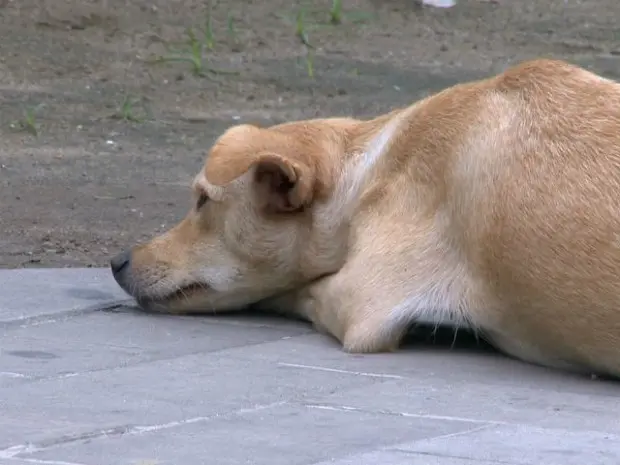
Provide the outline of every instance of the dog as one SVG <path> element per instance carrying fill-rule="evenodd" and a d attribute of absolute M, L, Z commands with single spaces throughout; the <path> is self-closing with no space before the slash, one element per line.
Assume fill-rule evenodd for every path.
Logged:
<path fill-rule="evenodd" d="M 271 309 L 308 320 L 320 331 L 336 338 L 346 352 L 359 353 L 396 351 L 410 325 L 421 319 L 439 322 L 450 320 L 476 331 L 499 350 L 515 358 L 538 365 L 600 375 L 620 376 L 620 84 L 562 60 L 536 59 L 514 65 L 503 72 L 481 80 L 458 84 L 406 106 L 369 120 L 339 117 L 290 122 L 263 128 L 244 123 L 227 129 L 215 142 L 193 184 L 194 205 L 182 221 L 162 235 L 113 257 L 110 264 L 116 282 L 145 309 L 174 313 L 231 311 L 252 306 Z"/>

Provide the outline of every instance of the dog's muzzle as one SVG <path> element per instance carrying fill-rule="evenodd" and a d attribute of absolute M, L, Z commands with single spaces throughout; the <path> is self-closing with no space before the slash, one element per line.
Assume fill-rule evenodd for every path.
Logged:
<path fill-rule="evenodd" d="M 129 282 L 131 269 L 130 263 L 131 263 L 131 250 L 127 250 L 120 253 L 113 257 L 110 261 L 110 267 L 114 278 L 117 283 L 125 290 L 128 282 Z"/>

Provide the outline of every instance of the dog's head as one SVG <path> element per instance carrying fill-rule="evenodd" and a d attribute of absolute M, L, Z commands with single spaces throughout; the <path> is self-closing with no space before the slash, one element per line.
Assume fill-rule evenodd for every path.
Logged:
<path fill-rule="evenodd" d="M 334 204 L 337 180 L 342 172 L 348 128 L 353 126 L 355 121 L 337 120 L 292 123 L 266 128 L 247 125 L 235 126 L 224 133 L 213 146 L 203 169 L 193 183 L 194 205 L 182 221 L 164 234 L 143 245 L 138 245 L 112 259 L 111 267 L 118 284 L 144 307 L 164 311 L 178 312 L 199 311 L 219 311 L 241 308 L 337 270 L 342 266 L 346 252 L 348 235 L 346 222 Z"/>

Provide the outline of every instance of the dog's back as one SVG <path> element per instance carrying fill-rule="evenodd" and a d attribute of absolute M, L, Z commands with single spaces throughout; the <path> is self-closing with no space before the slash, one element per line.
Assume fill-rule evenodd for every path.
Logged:
<path fill-rule="evenodd" d="M 522 358 L 553 365 L 575 365 L 620 374 L 620 85 L 568 64 L 548 59 L 525 63 L 479 85 L 484 89 L 484 110 L 477 115 L 482 124 L 474 125 L 475 137 L 470 137 L 449 173 L 452 190 L 454 230 L 477 282 L 484 282 L 489 308 L 471 309 L 475 322 L 487 330 L 491 338 L 504 349 Z"/>

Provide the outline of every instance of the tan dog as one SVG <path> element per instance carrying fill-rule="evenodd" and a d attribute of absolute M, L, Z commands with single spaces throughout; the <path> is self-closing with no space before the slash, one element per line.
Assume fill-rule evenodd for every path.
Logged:
<path fill-rule="evenodd" d="M 620 376 L 620 84 L 560 61 L 538 60 L 523 63 L 491 78 L 452 87 L 412 105 L 369 121 L 340 118 L 294 122 L 263 129 L 249 125 L 234 126 L 218 139 L 194 185 L 196 204 L 184 220 L 168 232 L 111 260 L 116 281 L 144 307 L 173 312 L 233 310 L 259 302 L 311 320 L 317 328 L 336 337 L 351 353 L 395 350 L 409 325 L 422 317 L 440 322 L 449 317 L 478 330 L 500 349 L 516 357 L 538 364 Z"/>

